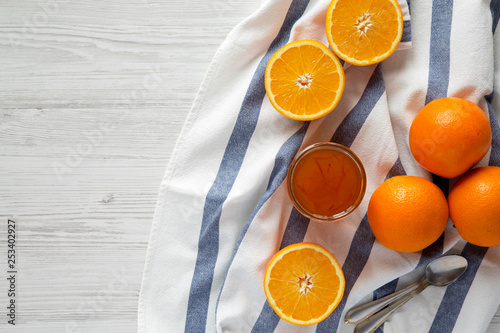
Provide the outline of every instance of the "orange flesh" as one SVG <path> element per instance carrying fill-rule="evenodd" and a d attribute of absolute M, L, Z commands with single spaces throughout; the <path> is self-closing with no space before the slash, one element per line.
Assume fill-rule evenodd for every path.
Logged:
<path fill-rule="evenodd" d="M 277 305 L 284 313 L 297 320 L 306 320 L 319 317 L 325 313 L 338 296 L 339 288 L 341 282 L 337 272 L 326 256 L 312 249 L 303 249 L 305 250 L 291 252 L 285 255 L 273 268 L 270 278 L 269 289 Z"/>
<path fill-rule="evenodd" d="M 296 114 L 308 114 L 323 109 L 330 108 L 331 102 L 335 99 L 341 79 L 340 74 L 336 72 L 333 62 L 330 58 L 324 55 L 322 50 L 310 46 L 307 45 L 295 48 L 292 48 L 283 54 L 281 58 L 276 61 L 270 74 L 274 78 L 271 83 L 271 87 L 274 94 L 276 102 L 284 108 Z"/>
<path fill-rule="evenodd" d="M 356 1 L 348 0 L 333 0 L 330 5 L 327 16 L 327 36 L 330 44 L 337 55 L 346 61 L 359 65 L 366 65 L 381 61 L 393 53 L 402 38 L 403 23 L 402 12 L 396 0 L 377 0 Z"/>
<path fill-rule="evenodd" d="M 358 167 L 351 157 L 342 152 L 329 149 L 323 149 L 310 152 L 301 159 L 294 170 L 292 177 L 292 187 L 296 200 L 304 209 L 313 214 L 323 216 L 332 216 L 345 211 L 356 203 L 362 188 L 362 176 Z"/>

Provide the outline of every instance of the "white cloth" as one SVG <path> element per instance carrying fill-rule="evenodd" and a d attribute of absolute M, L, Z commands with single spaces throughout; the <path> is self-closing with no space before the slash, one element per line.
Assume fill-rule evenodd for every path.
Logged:
<path fill-rule="evenodd" d="M 140 332 L 352 332 L 353 328 L 344 323 L 343 317 L 351 307 L 408 285 L 422 275 L 425 263 L 442 254 L 459 253 L 469 259 L 469 268 L 459 280 L 447 288 L 430 287 L 382 327 L 385 332 L 484 332 L 500 303 L 500 247 L 480 248 L 463 241 L 450 221 L 444 235 L 434 244 L 419 253 L 401 253 L 386 249 L 374 237 L 369 228 L 366 215 L 368 201 L 375 188 L 387 178 L 399 174 L 418 175 L 436 181 L 446 193 L 451 183 L 432 176 L 415 162 L 408 148 L 408 131 L 414 115 L 429 101 L 443 96 L 457 96 L 476 102 L 490 117 L 493 133 L 492 149 L 479 165 L 500 165 L 500 131 L 493 109 L 498 109 L 499 100 L 492 90 L 500 75 L 499 38 L 494 33 L 500 12 L 498 1 L 456 0 L 414 1 L 411 5 L 411 30 L 408 2 L 400 0 L 405 20 L 405 32 L 398 51 L 380 64 L 365 67 L 345 66 L 346 84 L 343 96 L 337 108 L 329 116 L 307 123 L 287 119 L 273 109 L 264 91 L 264 69 L 271 55 L 287 42 L 300 39 L 314 39 L 328 45 L 324 29 L 328 0 L 265 0 L 256 12 L 233 29 L 218 51 L 210 67 L 176 146 L 161 186 L 148 249 L 138 311 Z M 279 319 L 266 302 L 263 286 L 264 270 L 272 255 L 284 246 L 301 241 L 314 242 L 327 248 L 342 265 L 346 278 L 346 290 L 340 306 L 321 324 L 305 327 L 295 326 Z M 334 141 L 349 147 L 359 156 L 367 172 L 367 191 L 361 206 L 346 219 L 335 223 L 321 223 L 307 220 L 294 209 L 287 195 L 284 181 L 288 165 L 299 149 L 320 141 Z"/>

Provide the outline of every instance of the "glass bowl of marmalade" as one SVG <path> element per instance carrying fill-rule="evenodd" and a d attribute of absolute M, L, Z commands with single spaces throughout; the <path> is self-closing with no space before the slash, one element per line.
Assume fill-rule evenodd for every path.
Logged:
<path fill-rule="evenodd" d="M 329 142 L 320 142 L 307 147 L 298 154 L 292 162 L 289 168 L 287 178 L 288 192 L 291 200 L 296 209 L 307 218 L 318 221 L 327 222 L 336 221 L 345 217 L 354 211 L 362 201 L 366 190 L 366 174 L 360 159 L 348 148 L 340 144 Z"/>

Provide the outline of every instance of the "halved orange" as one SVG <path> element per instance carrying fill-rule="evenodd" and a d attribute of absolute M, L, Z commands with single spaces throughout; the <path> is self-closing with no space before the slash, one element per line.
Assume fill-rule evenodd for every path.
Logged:
<path fill-rule="evenodd" d="M 288 322 L 299 325 L 312 325 L 320 322 L 330 315 L 342 299 L 345 287 L 345 279 L 341 268 L 334 256 L 324 248 L 314 243 L 297 243 L 284 248 L 275 255 L 267 266 L 264 279 L 264 289 L 269 304 L 282 319 Z"/>
<path fill-rule="evenodd" d="M 396 49 L 402 37 L 403 27 L 403 15 L 397 0 L 333 0 L 330 4 L 327 12 L 326 27 L 326 33 L 328 41 L 336 55 L 348 62 L 355 65 L 367 65 L 379 62 L 390 56 Z"/>
<path fill-rule="evenodd" d="M 311 40 L 301 40 L 289 43 L 277 51 L 271 58 L 266 68 L 265 77 L 265 89 L 272 105 L 282 114 L 292 119 L 305 121 L 316 119 L 325 115 L 332 111 L 338 103 L 342 95 L 345 83 L 345 76 L 339 60 L 326 46 L 319 42 Z"/>

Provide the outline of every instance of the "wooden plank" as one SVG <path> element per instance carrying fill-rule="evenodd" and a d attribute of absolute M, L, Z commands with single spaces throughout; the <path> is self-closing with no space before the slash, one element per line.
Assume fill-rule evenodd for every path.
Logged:
<path fill-rule="evenodd" d="M 136 332 L 137 328 L 137 303 L 150 228 L 160 182 L 174 146 L 199 85 L 216 50 L 232 27 L 258 7 L 258 1 L 221 2 L 189 1 L 88 1 L 84 4 L 70 1 L 26 1 L 17 4 L 0 0 L 0 137 L 0 218 L 3 224 L 13 214 L 18 224 L 18 298 L 17 326 L 12 327 L 1 320 L 1 332 Z M 1 278 L 0 289 L 6 290 L 6 280 Z M 5 228 L 0 228 L 0 238 L 6 239 Z M 52 6 L 52 10 L 44 10 L 42 6 Z"/>
<path fill-rule="evenodd" d="M 115 0 L 78 2 L 66 0 L 23 1 L 19 2 L 0 0 L 0 147 L 0 224 L 13 215 L 18 224 L 18 314 L 16 328 L 0 321 L 1 332 L 135 332 L 137 323 L 137 302 L 148 238 L 159 185 L 174 146 L 199 85 L 216 50 L 231 28 L 256 9 L 260 2 L 251 0 L 185 1 Z M 500 331 L 500 315 L 498 311 L 488 331 L 492 333 Z M 1 278 L 0 290 L 6 290 L 6 280 Z M 7 238 L 3 226 L 0 231 L 2 241 Z"/>

